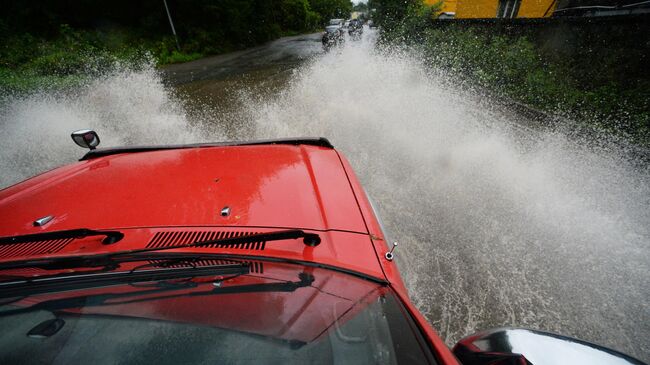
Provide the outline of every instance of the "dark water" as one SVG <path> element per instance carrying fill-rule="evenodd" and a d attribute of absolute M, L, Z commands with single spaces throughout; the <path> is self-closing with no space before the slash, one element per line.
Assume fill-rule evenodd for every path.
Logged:
<path fill-rule="evenodd" d="M 395 254 L 415 303 L 449 344 L 476 330 L 509 325 L 548 330 L 596 342 L 650 361 L 650 192 L 650 172 L 648 166 L 617 145 L 604 142 L 595 146 L 555 130 L 530 128 L 536 124 L 507 109 L 497 107 L 494 101 L 465 91 L 449 82 L 445 75 L 421 64 L 412 52 L 380 52 L 373 48 L 372 36 L 367 32 L 363 42 L 348 42 L 347 47 L 324 55 L 316 36 L 287 38 L 263 47 L 164 69 L 137 71 L 118 68 L 74 91 L 9 98 L 1 105 L 0 185 L 5 185 L 58 164 L 72 161 L 83 153 L 68 140 L 71 129 L 90 127 L 99 131 L 104 146 L 139 143 L 158 143 L 299 136 L 325 136 L 347 155 L 379 209 L 392 238 L 401 243 Z M 39 143 L 23 143 L 26 137 L 37 138 Z"/>

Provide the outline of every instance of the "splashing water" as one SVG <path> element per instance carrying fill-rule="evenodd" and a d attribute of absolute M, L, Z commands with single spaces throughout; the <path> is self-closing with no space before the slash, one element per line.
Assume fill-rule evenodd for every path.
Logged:
<path fill-rule="evenodd" d="M 114 146 L 134 144 L 180 143 L 202 141 L 201 134 L 191 127 L 182 106 L 174 97 L 173 93 L 163 87 L 162 81 L 153 66 L 135 71 L 119 66 L 102 76 L 89 81 L 72 91 L 38 92 L 22 97 L 6 97 L 0 104 L 0 127 L 2 131 L 0 142 L 2 149 L 0 156 L 0 186 L 6 186 L 43 171 L 74 160 L 81 156 L 81 150 L 71 142 L 70 133 L 75 130 L 91 127 L 99 132 L 102 146 Z"/>
<path fill-rule="evenodd" d="M 411 53 L 382 54 L 365 47 L 348 48 L 317 60 L 302 70 L 279 98 L 255 108 L 254 118 L 261 137 L 300 135 L 325 135 L 348 156 L 368 191 L 377 202 L 392 238 L 399 241 L 398 259 L 415 302 L 449 344 L 475 330 L 507 325 L 527 326 L 577 336 L 648 358 L 650 349 L 646 340 L 637 340 L 650 334 L 650 316 L 650 189 L 648 169 L 630 164 L 623 151 L 594 149 L 576 144 L 560 133 L 536 132 L 520 126 L 511 114 L 485 108 L 485 102 L 446 85 L 450 84 L 420 64 Z"/>
<path fill-rule="evenodd" d="M 553 331 L 596 342 L 650 361 L 650 348 L 646 339 L 650 334 L 650 173 L 647 166 L 632 163 L 624 150 L 612 146 L 598 149 L 578 143 L 559 132 L 537 131 L 523 127 L 511 112 L 490 107 L 490 102 L 455 87 L 440 73 L 421 64 L 412 52 L 378 52 L 368 43 L 346 47 L 314 59 L 295 70 L 285 88 L 264 98 L 247 98 L 245 91 L 239 97 L 243 107 L 235 113 L 243 124 L 234 136 L 242 139 L 299 136 L 326 136 L 349 158 L 370 195 L 375 199 L 392 239 L 402 243 L 395 253 L 415 303 L 449 344 L 476 330 L 508 325 L 523 326 Z M 71 129 L 93 127 L 106 139 L 102 144 L 109 145 L 220 140 L 226 134 L 219 115 L 191 117 L 171 91 L 165 88 L 153 68 L 138 72 L 120 71 L 99 78 L 72 94 L 38 94 L 9 100 L 3 105 L 0 168 L 2 175 L 0 184 L 5 185 L 55 165 L 73 160 L 80 153 L 67 138 Z M 27 136 L 38 143 L 25 143 Z"/>

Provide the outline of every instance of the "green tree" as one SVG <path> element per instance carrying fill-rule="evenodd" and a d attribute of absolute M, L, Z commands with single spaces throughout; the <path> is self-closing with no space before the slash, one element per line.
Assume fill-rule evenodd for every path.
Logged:
<path fill-rule="evenodd" d="M 423 0 L 369 0 L 369 8 L 377 10 L 373 15 L 375 21 L 379 24 L 386 30 L 392 31 L 394 29 L 410 14 L 409 9 L 417 8 L 423 5 Z"/>
<path fill-rule="evenodd" d="M 326 24 L 330 19 L 337 18 L 348 18 L 352 11 L 353 5 L 350 0 L 309 0 L 312 9 L 320 15 L 321 21 L 322 24 Z"/>
<path fill-rule="evenodd" d="M 352 10 L 354 11 L 363 12 L 367 12 L 368 10 L 368 4 L 364 2 L 360 2 L 360 3 L 354 5 Z"/>
<path fill-rule="evenodd" d="M 288 31 L 302 31 L 312 29 L 317 25 L 320 20 L 320 16 L 316 12 L 312 11 L 308 0 L 283 0 L 281 6 L 281 12 L 282 16 L 280 22 L 283 30 Z"/>

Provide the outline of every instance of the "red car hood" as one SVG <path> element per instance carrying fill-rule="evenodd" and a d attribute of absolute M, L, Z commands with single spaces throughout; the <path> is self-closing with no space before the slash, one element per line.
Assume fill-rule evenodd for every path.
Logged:
<path fill-rule="evenodd" d="M 307 248 L 300 239 L 269 244 L 262 248 L 251 245 L 221 248 L 217 252 L 228 255 L 261 256 L 311 262 L 340 267 L 377 278 L 385 279 L 377 255 L 341 157 L 333 148 L 305 145 L 253 145 L 247 146 L 204 147 L 115 154 L 82 161 L 56 169 L 0 191 L 0 237 L 23 235 L 80 228 L 120 230 L 126 236 L 119 243 L 107 246 L 101 244 L 102 237 L 90 237 L 83 239 L 38 241 L 0 246 L 0 261 L 53 256 L 78 255 L 152 247 L 175 246 L 203 240 L 288 229 L 302 229 L 318 233 L 323 243 L 317 248 Z M 54 216 L 50 222 L 41 227 L 33 225 L 35 220 L 46 216 Z M 216 253 L 213 248 L 204 248 L 197 251 Z M 221 214 L 227 206 L 229 214 Z"/>
<path fill-rule="evenodd" d="M 298 228 L 324 231 L 328 230 L 367 233 L 365 223 L 338 153 L 330 148 L 301 145 L 260 145 L 180 149 L 118 154 L 80 162 L 51 171 L 0 191 L 0 236 L 8 236 L 84 227 L 93 229 L 186 226 L 211 226 L 289 228 Z M 53 220 L 43 227 L 34 227 L 33 220 L 50 215 L 54 216 Z M 225 217 L 220 213 L 226 206 L 231 210 Z"/>

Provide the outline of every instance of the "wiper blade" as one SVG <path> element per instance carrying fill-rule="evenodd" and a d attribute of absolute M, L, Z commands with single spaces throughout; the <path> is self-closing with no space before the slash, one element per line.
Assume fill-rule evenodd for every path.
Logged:
<path fill-rule="evenodd" d="M 156 252 L 184 248 L 192 248 L 215 245 L 221 247 L 235 246 L 243 243 L 276 241 L 283 240 L 303 238 L 303 243 L 308 246 L 314 247 L 320 244 L 321 240 L 318 234 L 308 233 L 301 230 L 286 230 L 280 231 L 256 234 L 213 240 L 201 241 L 187 244 L 163 247 L 159 247 L 128 250 L 112 253 L 78 256 L 60 257 L 0 263 L 0 270 L 23 268 L 40 268 L 48 270 L 64 269 L 86 267 L 109 267 L 113 269 L 119 266 L 115 258 L 119 257 L 136 255 L 144 253 Z"/>
<path fill-rule="evenodd" d="M 121 240 L 125 235 L 119 231 L 111 230 L 93 230 L 85 228 L 81 228 L 79 229 L 65 230 L 40 233 L 16 236 L 4 237 L 0 237 L 0 245 L 8 245 L 33 242 L 73 238 L 83 238 L 91 236 L 106 236 L 102 241 L 103 244 L 112 244 Z"/>
<path fill-rule="evenodd" d="M 197 288 L 199 284 L 189 281 L 177 284 L 162 282 L 155 286 L 147 287 L 140 290 L 115 293 L 110 292 L 47 300 L 36 304 L 30 307 L 0 311 L 0 317 L 39 310 L 56 311 L 82 307 L 91 307 L 107 305 L 116 305 L 170 299 L 181 297 L 196 297 L 216 295 L 271 292 L 293 292 L 301 288 L 310 287 L 316 278 L 310 273 L 303 272 L 298 275 L 298 281 L 286 281 L 274 283 L 265 283 L 229 286 L 225 287 L 219 286 L 212 286 L 208 291 L 196 291 L 180 293 L 172 293 L 177 291 Z M 234 273 L 233 276 L 248 274 L 248 273 Z"/>
<path fill-rule="evenodd" d="M 29 278 L 23 278 L 7 282 L 0 282 L 0 298 L 20 297 L 56 291 L 74 290 L 97 287 L 107 284 L 113 285 L 176 279 L 178 278 L 219 275 L 245 275 L 250 273 L 250 264 L 242 263 L 204 266 L 194 266 L 188 267 L 108 272 L 103 272 L 88 274 L 79 273 L 72 275 L 64 275 Z"/>

